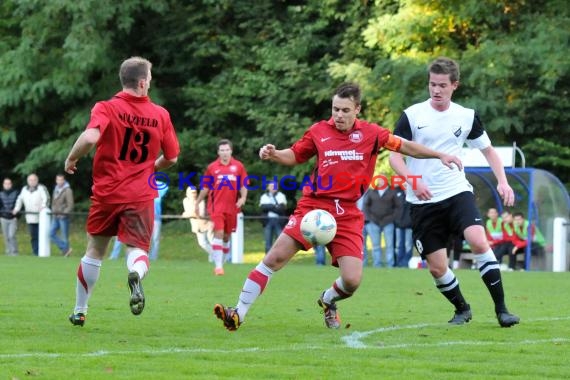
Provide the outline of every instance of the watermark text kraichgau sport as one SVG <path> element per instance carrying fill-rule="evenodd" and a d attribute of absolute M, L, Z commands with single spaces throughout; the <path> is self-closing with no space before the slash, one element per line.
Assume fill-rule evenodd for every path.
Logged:
<path fill-rule="evenodd" d="M 320 190 L 346 190 L 354 186 L 366 188 L 370 187 L 375 190 L 394 189 L 404 189 L 410 185 L 413 189 L 417 189 L 417 180 L 423 177 L 419 175 L 402 176 L 396 175 L 388 177 L 381 174 L 372 177 L 364 176 L 356 176 L 344 171 L 334 175 L 324 176 L 317 176 L 313 179 L 308 175 L 302 176 L 286 175 L 282 176 L 250 175 L 245 177 L 230 175 L 211 176 L 207 175 L 199 175 L 195 172 L 186 173 L 180 172 L 174 182 L 167 173 L 161 172 L 154 172 L 148 177 L 148 185 L 155 190 L 161 190 L 175 183 L 179 190 L 184 190 L 188 187 L 195 190 L 201 190 L 205 188 L 212 190 L 219 190 L 225 188 L 231 190 L 239 189 L 245 187 L 248 191 L 257 190 L 266 190 L 269 183 L 277 183 L 280 189 L 288 191 L 303 190 L 308 187 L 313 191 Z"/>

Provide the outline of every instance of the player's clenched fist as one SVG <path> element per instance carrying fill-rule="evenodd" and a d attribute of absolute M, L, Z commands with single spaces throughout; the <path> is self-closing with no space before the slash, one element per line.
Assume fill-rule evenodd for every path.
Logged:
<path fill-rule="evenodd" d="M 271 144 L 267 144 L 260 148 L 259 155 L 261 159 L 266 160 L 271 158 L 275 153 L 275 146 Z"/>

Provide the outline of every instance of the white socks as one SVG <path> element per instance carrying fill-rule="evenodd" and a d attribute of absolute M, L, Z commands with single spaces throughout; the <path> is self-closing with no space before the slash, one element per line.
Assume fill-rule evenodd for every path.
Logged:
<path fill-rule="evenodd" d="M 74 313 L 81 313 L 86 314 L 88 307 L 88 301 L 92 293 L 93 288 L 99 277 L 102 261 L 84 256 L 81 260 L 77 273 L 76 294 L 76 303 Z"/>

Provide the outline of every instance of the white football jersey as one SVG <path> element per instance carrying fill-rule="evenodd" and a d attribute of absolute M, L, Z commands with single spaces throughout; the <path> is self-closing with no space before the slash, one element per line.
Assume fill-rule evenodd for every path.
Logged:
<path fill-rule="evenodd" d="M 405 110 L 397 123 L 394 134 L 403 138 L 426 146 L 434 150 L 461 157 L 463 147 L 465 143 L 471 148 L 484 149 L 490 146 L 491 142 L 474 110 L 452 102 L 446 111 L 438 111 L 432 107 L 429 99 L 421 103 L 414 104 Z M 432 203 L 438 202 L 465 191 L 474 191 L 471 185 L 467 180 L 464 172 L 455 168 L 451 169 L 442 164 L 439 159 L 418 159 L 411 157 L 406 157 L 406 163 L 412 174 L 420 176 L 432 193 L 432 199 L 428 201 L 421 201 L 415 195 L 412 188 L 408 185 L 406 197 L 407 201 L 415 204 Z"/>

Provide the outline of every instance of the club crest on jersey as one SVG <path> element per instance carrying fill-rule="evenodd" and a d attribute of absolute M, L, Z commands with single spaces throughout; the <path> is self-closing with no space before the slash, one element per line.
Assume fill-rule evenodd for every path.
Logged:
<path fill-rule="evenodd" d="M 229 168 L 229 169 L 231 172 L 235 172 L 237 171 L 237 167 L 235 165 L 231 165 Z"/>
<path fill-rule="evenodd" d="M 295 216 L 291 216 L 285 228 L 290 229 L 290 228 L 294 228 L 297 223 Z"/>
<path fill-rule="evenodd" d="M 349 140 L 354 143 L 358 143 L 361 142 L 363 137 L 361 132 L 359 131 L 353 131 L 349 136 Z"/>
<path fill-rule="evenodd" d="M 453 134 L 457 137 L 461 136 L 462 130 L 461 126 L 452 126 L 453 130 Z"/>

